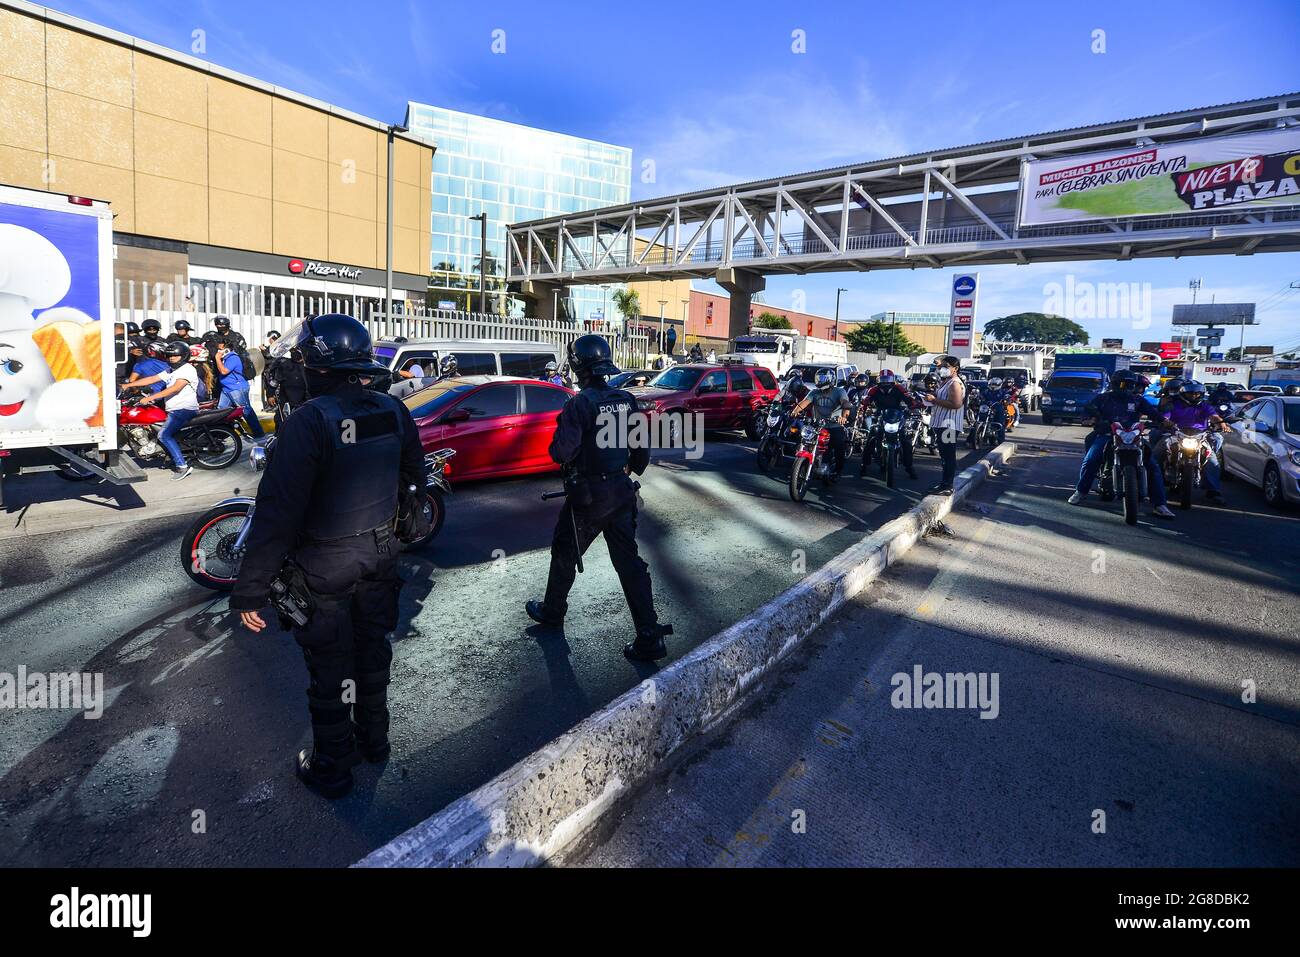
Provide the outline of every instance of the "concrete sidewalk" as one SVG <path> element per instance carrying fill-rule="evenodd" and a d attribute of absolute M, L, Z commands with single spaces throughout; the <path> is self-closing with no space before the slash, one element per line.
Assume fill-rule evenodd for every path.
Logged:
<path fill-rule="evenodd" d="M 1298 516 L 1268 511 L 1255 490 L 1230 485 L 1227 509 L 1196 508 L 1169 523 L 1148 519 L 1129 529 L 1115 507 L 1065 505 L 1078 465 L 1078 430 L 1029 427 L 1016 431 L 1021 450 L 1012 465 L 948 518 L 951 535 L 930 536 L 813 636 L 732 721 L 698 743 L 636 798 L 575 859 L 588 866 L 1054 865 L 1300 865 L 1300 566 L 1294 556 Z M 981 719 L 978 708 L 895 708 L 895 674 L 911 677 L 918 666 L 925 672 L 976 674 L 997 675 L 996 718 Z M 1257 704 L 1242 703 L 1243 680 L 1257 688 Z"/>

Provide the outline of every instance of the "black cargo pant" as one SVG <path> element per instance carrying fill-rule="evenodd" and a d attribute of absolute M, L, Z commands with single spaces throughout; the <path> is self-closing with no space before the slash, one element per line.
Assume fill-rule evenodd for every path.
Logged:
<path fill-rule="evenodd" d="M 311 681 L 307 693 L 317 748 L 332 757 L 347 757 L 355 751 L 354 734 L 377 746 L 386 740 L 388 726 L 387 693 L 392 652 L 388 636 L 397 626 L 401 582 L 397 574 L 398 542 L 388 527 L 345 539 L 308 543 L 297 549 L 293 557 L 302 568 L 316 607 L 306 627 L 294 628 L 294 636 L 302 650 Z"/>
<path fill-rule="evenodd" d="M 576 507 L 567 500 L 562 508 L 553 536 L 550 567 L 544 603 L 549 613 L 562 618 L 567 611 L 567 597 L 575 580 L 578 555 L 585 553 L 597 536 L 603 535 L 631 612 L 638 636 L 652 634 L 658 622 L 654 607 L 648 566 L 639 556 L 635 537 L 637 509 L 635 488 L 629 477 L 618 475 L 605 480 L 591 479 L 592 505 Z"/>

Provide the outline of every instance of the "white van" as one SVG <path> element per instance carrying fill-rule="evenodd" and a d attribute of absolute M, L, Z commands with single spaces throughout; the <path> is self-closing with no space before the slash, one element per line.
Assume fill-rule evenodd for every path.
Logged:
<path fill-rule="evenodd" d="M 487 339 L 425 339 L 421 340 L 378 340 L 374 346 L 376 358 L 398 374 L 417 367 L 421 378 L 436 377 L 443 357 L 455 355 L 459 375 L 500 375 L 539 379 L 544 376 L 547 362 L 563 363 L 563 351 L 554 344 L 540 341 Z"/>

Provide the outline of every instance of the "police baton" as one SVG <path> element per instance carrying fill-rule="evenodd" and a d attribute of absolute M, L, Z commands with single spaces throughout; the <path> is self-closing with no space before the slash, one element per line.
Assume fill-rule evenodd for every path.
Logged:
<path fill-rule="evenodd" d="M 579 574 L 585 572 L 582 556 L 582 550 L 578 535 L 575 511 L 570 507 L 570 515 L 574 538 L 576 558 L 576 567 Z M 556 498 L 567 497 L 569 493 L 568 488 L 557 491 L 542 493 L 541 498 L 544 501 Z"/>

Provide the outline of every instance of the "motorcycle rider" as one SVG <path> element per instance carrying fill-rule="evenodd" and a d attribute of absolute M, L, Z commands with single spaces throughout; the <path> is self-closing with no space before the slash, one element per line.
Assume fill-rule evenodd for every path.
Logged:
<path fill-rule="evenodd" d="M 313 606 L 307 624 L 293 627 L 294 638 L 302 649 L 310 680 L 307 696 L 314 744 L 297 755 L 296 772 L 305 785 L 329 798 L 341 797 L 352 786 L 352 769 L 363 758 L 378 763 L 389 755 L 387 693 L 392 651 L 387 635 L 397 626 L 400 580 L 397 573 L 398 543 L 393 530 L 401 486 L 426 487 L 423 454 L 415 422 L 400 401 L 366 387 L 371 376 L 384 376 L 388 370 L 374 359 L 372 338 L 359 321 L 342 314 L 325 314 L 304 320 L 285 334 L 276 348 L 280 357 L 295 349 L 302 359 L 309 400 L 286 419 L 260 484 L 245 557 L 229 603 L 247 629 L 258 633 L 267 625 L 258 611 L 268 605 L 273 583 L 288 557 L 299 567 Z"/>
<path fill-rule="evenodd" d="M 179 341 L 163 343 L 162 349 L 168 368 L 162 372 L 136 379 L 126 384 L 124 389 L 144 389 L 160 382 L 164 388 L 140 399 L 140 405 L 149 405 L 162 400 L 167 415 L 166 422 L 159 434 L 159 441 L 167 451 L 173 463 L 173 480 L 182 480 L 192 472 L 175 437 L 200 412 L 197 391 L 198 373 L 190 362 L 190 348 Z"/>
<path fill-rule="evenodd" d="M 798 402 L 792 412 L 796 416 L 810 405 L 815 408 L 828 431 L 828 439 L 833 461 L 832 481 L 842 472 L 847 452 L 847 437 L 843 423 L 852 406 L 844 389 L 835 384 L 835 372 L 829 369 L 818 369 L 815 374 L 814 389 Z"/>
<path fill-rule="evenodd" d="M 1300 385 L 1292 384 L 1285 387 L 1282 393 L 1287 396 L 1300 396 Z"/>
<path fill-rule="evenodd" d="M 161 391 L 164 386 L 156 377 L 169 369 L 166 354 L 168 342 L 159 338 L 149 341 L 142 337 L 137 337 L 136 341 L 142 342 L 144 355 L 136 360 L 127 379 L 128 384 L 137 382 L 144 378 L 152 378 L 153 381 L 149 388 L 154 393 Z"/>
<path fill-rule="evenodd" d="M 1134 425 L 1144 414 L 1157 423 L 1166 423 L 1165 416 L 1157 405 L 1137 391 L 1138 379 L 1136 374 L 1128 370 L 1121 370 L 1111 377 L 1110 390 L 1092 399 L 1084 409 L 1084 416 L 1093 418 L 1093 429 L 1086 441 L 1086 447 L 1076 488 L 1068 500 L 1069 504 L 1079 505 L 1090 490 L 1092 483 L 1100 469 L 1111 438 L 1111 423 L 1117 422 L 1125 426 Z M 1150 443 L 1144 452 L 1149 496 L 1155 514 L 1162 518 L 1172 519 L 1175 514 L 1167 507 L 1164 480 L 1158 457 L 1154 455 Z"/>
<path fill-rule="evenodd" d="M 879 375 L 879 384 L 868 390 L 867 401 L 882 413 L 887 409 L 901 409 L 907 411 L 918 407 L 918 403 L 892 371 L 884 368 Z M 912 442 L 904 434 L 900 447 L 900 459 L 909 478 L 917 479 L 913 463 L 913 451 Z M 873 444 L 873 438 L 868 436 L 863 445 L 863 453 L 858 477 L 865 477 L 870 463 Z"/>
<path fill-rule="evenodd" d="M 542 380 L 554 385 L 565 385 L 564 379 L 559 370 L 558 364 L 554 361 L 549 361 L 545 367 L 545 373 Z"/>
<path fill-rule="evenodd" d="M 1226 404 L 1232 404 L 1235 400 L 1235 395 L 1226 382 L 1220 381 L 1215 387 L 1208 399 L 1215 407 Z"/>
<path fill-rule="evenodd" d="M 544 625 L 559 626 L 563 624 L 579 558 L 599 534 L 603 535 L 635 624 L 636 638 L 622 649 L 625 656 L 634 661 L 657 661 L 668 654 L 663 638 L 672 633 L 672 626 L 658 622 L 647 565 L 639 556 L 636 543 L 637 494 L 629 473 L 643 474 L 650 461 L 649 447 L 637 444 L 634 420 L 641 418 L 632 394 L 608 386 L 606 377 L 619 374 L 606 339 L 590 333 L 578 338 L 568 346 L 568 363 L 582 389 L 564 403 L 549 450 L 551 459 L 565 467 L 567 497 L 553 533 L 549 574 L 544 599 L 526 601 L 525 610 L 530 619 Z"/>
<path fill-rule="evenodd" d="M 1161 461 L 1166 461 L 1177 450 L 1170 448 L 1184 432 L 1190 434 L 1206 432 L 1211 454 L 1205 463 L 1202 476 L 1207 490 L 1207 497 L 1213 504 L 1222 504 L 1224 500 L 1221 489 L 1219 457 L 1223 440 L 1222 433 L 1227 427 L 1219 413 L 1217 404 L 1206 400 L 1203 385 L 1195 380 L 1188 380 L 1184 384 L 1176 400 L 1166 413 L 1173 427 L 1161 440 L 1155 456 Z"/>
<path fill-rule="evenodd" d="M 442 358 L 439 367 L 439 379 L 455 378 L 459 375 L 458 366 L 458 360 L 454 354 L 448 354 Z"/>

